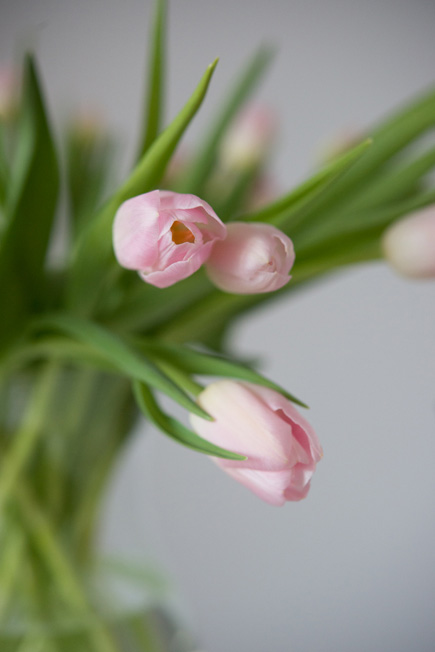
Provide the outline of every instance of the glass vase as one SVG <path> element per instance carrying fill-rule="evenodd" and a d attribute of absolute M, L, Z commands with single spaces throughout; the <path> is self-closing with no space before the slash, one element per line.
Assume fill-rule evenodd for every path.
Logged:
<path fill-rule="evenodd" d="M 129 383 L 113 374 L 54 362 L 39 362 L 1 379 L 0 402 L 1 469 L 0 478 L 0 652 L 186 652 L 193 649 L 190 639 L 177 626 L 163 595 L 139 573 L 132 572 L 128 564 L 102 565 L 95 544 L 101 504 L 113 467 L 129 437 L 136 414 Z"/>

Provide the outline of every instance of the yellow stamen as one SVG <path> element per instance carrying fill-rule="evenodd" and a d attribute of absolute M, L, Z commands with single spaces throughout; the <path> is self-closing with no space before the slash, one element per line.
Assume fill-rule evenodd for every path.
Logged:
<path fill-rule="evenodd" d="M 186 242 L 193 243 L 195 242 L 195 238 L 193 234 L 182 222 L 178 221 L 174 221 L 171 227 L 172 239 L 173 242 L 178 245 Z"/>

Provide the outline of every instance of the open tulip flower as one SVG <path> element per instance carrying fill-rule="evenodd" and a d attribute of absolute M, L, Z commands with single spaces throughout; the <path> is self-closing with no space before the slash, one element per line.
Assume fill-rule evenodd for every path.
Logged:
<path fill-rule="evenodd" d="M 226 228 L 211 207 L 203 200 L 190 194 L 181 194 L 169 191 L 156 190 L 131 198 L 123 203 L 116 214 L 113 230 L 114 250 L 119 263 L 125 268 L 137 270 L 144 281 L 160 288 L 165 288 L 193 274 L 207 259 L 215 242 L 226 237 Z"/>

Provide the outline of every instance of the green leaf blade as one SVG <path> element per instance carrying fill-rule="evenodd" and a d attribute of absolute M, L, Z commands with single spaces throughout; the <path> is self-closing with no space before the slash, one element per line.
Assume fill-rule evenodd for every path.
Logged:
<path fill-rule="evenodd" d="M 15 163 L 10 172 L 11 179 L 7 205 L 5 209 L 6 219 L 6 227 L 0 243 L 0 297 L 9 303 L 8 309 L 0 321 L 0 337 L 5 336 L 17 326 L 21 327 L 29 310 L 41 307 L 45 302 L 44 268 L 57 205 L 59 185 L 59 175 L 56 151 L 36 65 L 32 57 L 28 56 L 25 61 L 22 108 L 18 127 L 19 133 L 18 149 Z"/>
<path fill-rule="evenodd" d="M 138 157 L 139 161 L 156 139 L 160 131 L 162 121 L 164 92 L 164 60 L 165 44 L 166 6 L 166 0 L 156 0 L 154 11 L 154 19 L 151 37 L 151 48 L 148 75 L 147 101 L 143 113 L 142 135 L 140 139 L 140 144 Z"/>
<path fill-rule="evenodd" d="M 255 88 L 261 78 L 272 58 L 272 51 L 267 48 L 262 48 L 256 53 L 243 72 L 221 110 L 213 127 L 205 138 L 205 142 L 181 181 L 177 190 L 181 192 L 188 192 L 201 195 L 203 187 L 215 163 L 219 146 L 223 135 L 240 108 Z"/>
<path fill-rule="evenodd" d="M 10 205 L 8 209 L 11 225 L 8 245 L 13 247 L 20 256 L 20 265 L 26 267 L 27 280 L 33 279 L 34 284 L 39 281 L 44 264 L 56 208 L 59 185 L 58 162 L 40 81 L 35 62 L 32 57 L 28 56 L 25 65 L 24 90 L 24 106 L 20 126 L 22 139 L 19 145 L 18 170 L 12 170 L 12 181 Z"/>
<path fill-rule="evenodd" d="M 135 380 L 133 384 L 133 391 L 137 402 L 140 409 L 147 418 L 163 432 L 178 442 L 198 452 L 220 458 L 241 461 L 246 460 L 246 457 L 221 448 L 209 442 L 187 428 L 175 419 L 165 414 L 160 408 L 147 386 Z"/>
<path fill-rule="evenodd" d="M 13 347 L 9 347 L 0 358 L 0 380 L 36 361 L 46 360 L 62 362 L 67 362 L 73 365 L 92 367 L 106 372 L 119 373 L 116 367 L 94 349 L 79 341 L 74 341 L 67 337 L 58 336 L 40 338 L 21 341 Z"/>
<path fill-rule="evenodd" d="M 224 357 L 215 355 L 210 353 L 203 353 L 185 346 L 180 346 L 158 342 L 151 341 L 144 344 L 146 349 L 148 347 L 159 355 L 166 357 L 181 367 L 187 372 L 202 375 L 219 376 L 240 379 L 267 387 L 278 392 L 293 402 L 303 407 L 309 407 L 278 384 L 268 379 L 253 369 L 247 366 Z"/>
<path fill-rule="evenodd" d="M 386 204 L 392 201 L 397 201 L 400 197 L 412 192 L 417 185 L 421 183 L 425 176 L 435 168 L 435 148 L 432 147 L 414 159 L 402 165 L 398 165 L 388 172 L 379 176 L 379 180 L 375 180 L 369 188 L 346 203 L 346 211 L 363 210 L 369 210 Z"/>
<path fill-rule="evenodd" d="M 244 215 L 239 219 L 251 221 L 269 222 L 277 226 L 290 228 L 295 209 L 300 209 L 302 203 L 305 205 L 323 191 L 328 188 L 331 183 L 339 178 L 366 153 L 368 149 L 372 144 L 372 139 L 367 139 L 333 161 L 289 193 L 257 212 Z"/>
<path fill-rule="evenodd" d="M 111 232 L 113 219 L 118 208 L 125 200 L 156 188 L 179 141 L 204 100 L 209 84 L 218 61 L 216 59 L 207 69 L 189 100 L 173 121 L 160 135 L 145 153 L 125 183 L 121 186 L 86 230 L 77 246 L 72 266 L 67 301 L 69 307 L 73 307 L 82 314 L 88 314 L 101 295 L 106 279 L 107 271 L 111 263 L 116 270 L 112 244 Z"/>
<path fill-rule="evenodd" d="M 398 154 L 435 125 L 435 89 L 432 87 L 424 94 L 386 118 L 371 130 L 374 145 L 364 158 L 359 161 L 340 182 L 334 185 L 334 189 L 328 197 L 327 209 L 345 203 L 352 194 L 360 191 L 374 180 L 381 169 Z"/>
<path fill-rule="evenodd" d="M 297 271 L 299 262 L 317 255 L 323 259 L 326 253 L 333 250 L 338 246 L 351 246 L 360 239 L 371 236 L 374 241 L 378 241 L 386 228 L 395 221 L 413 212 L 435 203 L 435 189 L 420 194 L 407 200 L 373 209 L 360 209 L 344 214 L 337 215 L 333 225 L 321 224 L 313 231 L 302 232 L 295 241 L 298 247 L 298 260 L 295 266 Z"/>
<path fill-rule="evenodd" d="M 121 338 L 106 330 L 98 324 L 67 314 L 59 313 L 45 316 L 35 321 L 33 327 L 35 331 L 47 329 L 59 331 L 90 346 L 119 372 L 132 379 L 136 379 L 150 385 L 159 391 L 163 392 L 186 409 L 205 419 L 210 419 L 209 415 L 194 401 L 190 397 L 182 388 L 177 385 L 152 363 Z"/>

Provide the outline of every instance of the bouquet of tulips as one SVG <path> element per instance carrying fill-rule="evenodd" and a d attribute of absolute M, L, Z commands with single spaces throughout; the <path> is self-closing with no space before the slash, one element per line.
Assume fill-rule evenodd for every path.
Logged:
<path fill-rule="evenodd" d="M 32 55 L 24 59 L 22 85 L 0 79 L 0 282 L 2 306 L 0 325 L 0 650 L 88 651 L 166 650 L 162 629 L 141 610 L 123 612 L 96 568 L 95 534 L 101 501 L 114 466 L 139 414 L 175 441 L 209 456 L 228 474 L 273 506 L 305 498 L 323 449 L 303 413 L 304 403 L 228 350 L 228 330 L 238 317 L 272 299 L 286 300 L 310 283 L 350 265 L 386 258 L 401 273 L 417 277 L 435 277 L 435 190 L 427 181 L 435 166 L 435 148 L 424 145 L 424 135 L 435 126 L 435 93 L 432 89 L 367 132 L 358 142 L 346 143 L 303 183 L 280 196 L 271 197 L 266 167 L 273 129 L 269 113 L 249 106 L 249 98 L 270 60 L 269 51 L 257 52 L 230 92 L 197 151 L 184 158 L 176 152 L 181 139 L 204 100 L 217 63 L 209 65 L 185 106 L 163 129 L 165 1 L 157 0 L 152 33 L 147 95 L 137 159 L 126 179 L 118 187 L 112 183 L 113 139 L 88 118 L 74 121 L 64 132 L 63 158 L 51 125 L 37 66 Z M 166 412 L 159 403 L 162 393 L 183 407 L 190 420 L 189 427 Z M 200 377 L 217 378 L 205 387 Z M 58 203 L 61 188 L 67 201 Z"/>

